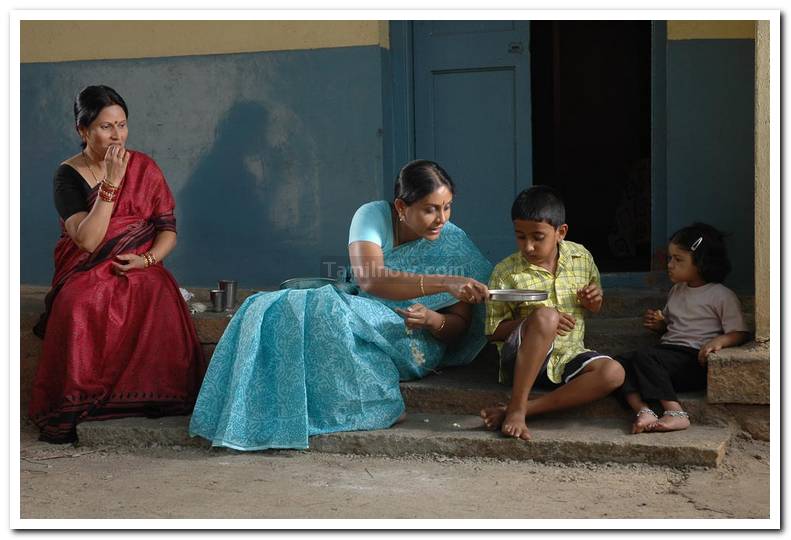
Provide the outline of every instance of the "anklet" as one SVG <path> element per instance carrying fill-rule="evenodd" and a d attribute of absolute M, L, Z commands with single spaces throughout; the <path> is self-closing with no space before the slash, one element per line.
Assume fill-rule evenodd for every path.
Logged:
<path fill-rule="evenodd" d="M 642 414 L 646 413 L 651 415 L 655 417 L 655 418 L 659 418 L 657 414 L 651 409 L 646 407 L 644 407 L 637 412 L 636 417 L 637 418 L 639 418 Z"/>
<path fill-rule="evenodd" d="M 663 412 L 663 416 L 679 417 L 683 417 L 688 418 L 689 414 L 684 411 L 666 410 Z"/>

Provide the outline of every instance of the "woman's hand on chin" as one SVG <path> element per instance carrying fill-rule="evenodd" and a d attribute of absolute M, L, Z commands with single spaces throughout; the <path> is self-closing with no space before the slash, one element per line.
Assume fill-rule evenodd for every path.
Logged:
<path fill-rule="evenodd" d="M 109 146 L 105 155 L 105 162 L 107 174 L 107 179 L 112 185 L 119 186 L 125 175 L 130 155 L 124 146 L 117 144 L 113 144 Z"/>

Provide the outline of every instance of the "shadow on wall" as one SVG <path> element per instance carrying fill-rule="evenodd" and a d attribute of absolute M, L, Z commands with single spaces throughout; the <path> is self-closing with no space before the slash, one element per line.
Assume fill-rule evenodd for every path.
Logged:
<path fill-rule="evenodd" d="M 179 241 L 170 266 L 180 283 L 187 285 L 212 286 L 219 279 L 237 279 L 241 287 L 254 287 L 276 283 L 280 278 L 272 261 L 283 261 L 288 255 L 289 237 L 275 232 L 283 228 L 283 224 L 275 223 L 278 214 L 272 207 L 276 184 L 282 182 L 286 165 L 282 148 L 269 143 L 267 135 L 271 120 L 269 112 L 262 103 L 246 101 L 235 104 L 217 127 L 215 141 L 177 196 L 177 212 Z"/>

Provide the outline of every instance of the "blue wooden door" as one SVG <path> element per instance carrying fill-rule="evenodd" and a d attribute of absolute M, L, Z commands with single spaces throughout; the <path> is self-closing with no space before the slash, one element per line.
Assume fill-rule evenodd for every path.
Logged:
<path fill-rule="evenodd" d="M 529 40 L 529 21 L 416 21 L 413 28 L 415 157 L 435 160 L 447 170 L 458 186 L 451 221 L 464 228 L 491 262 L 496 262 L 516 250 L 510 214 L 511 205 L 516 194 L 532 184 L 532 142 Z"/>

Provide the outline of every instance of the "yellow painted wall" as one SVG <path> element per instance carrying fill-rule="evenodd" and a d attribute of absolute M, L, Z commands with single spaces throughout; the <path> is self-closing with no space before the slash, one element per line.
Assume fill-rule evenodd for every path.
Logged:
<path fill-rule="evenodd" d="M 20 56 L 23 63 L 158 57 L 310 49 L 374 45 L 389 48 L 388 21 L 195 21 L 184 20 L 166 21 L 61 21 L 29 20 L 20 22 Z M 667 21 L 668 40 L 699 39 L 755 39 L 755 21 Z"/>
<path fill-rule="evenodd" d="M 770 336 L 770 175 L 770 112 L 769 108 L 770 86 L 770 41 L 768 21 L 758 21 L 756 36 L 756 60 L 755 139 L 755 333 L 756 341 L 767 341 Z"/>
<path fill-rule="evenodd" d="M 685 21 L 678 20 L 674 21 L 667 21 L 667 40 L 707 39 L 755 39 L 755 21 L 719 20 L 720 21 L 706 20 L 699 20 Z"/>
<path fill-rule="evenodd" d="M 375 45 L 390 47 L 387 21 L 166 21 L 36 21 L 20 21 L 20 60 L 25 63 L 85 60 L 140 58 L 311 49 Z"/>

